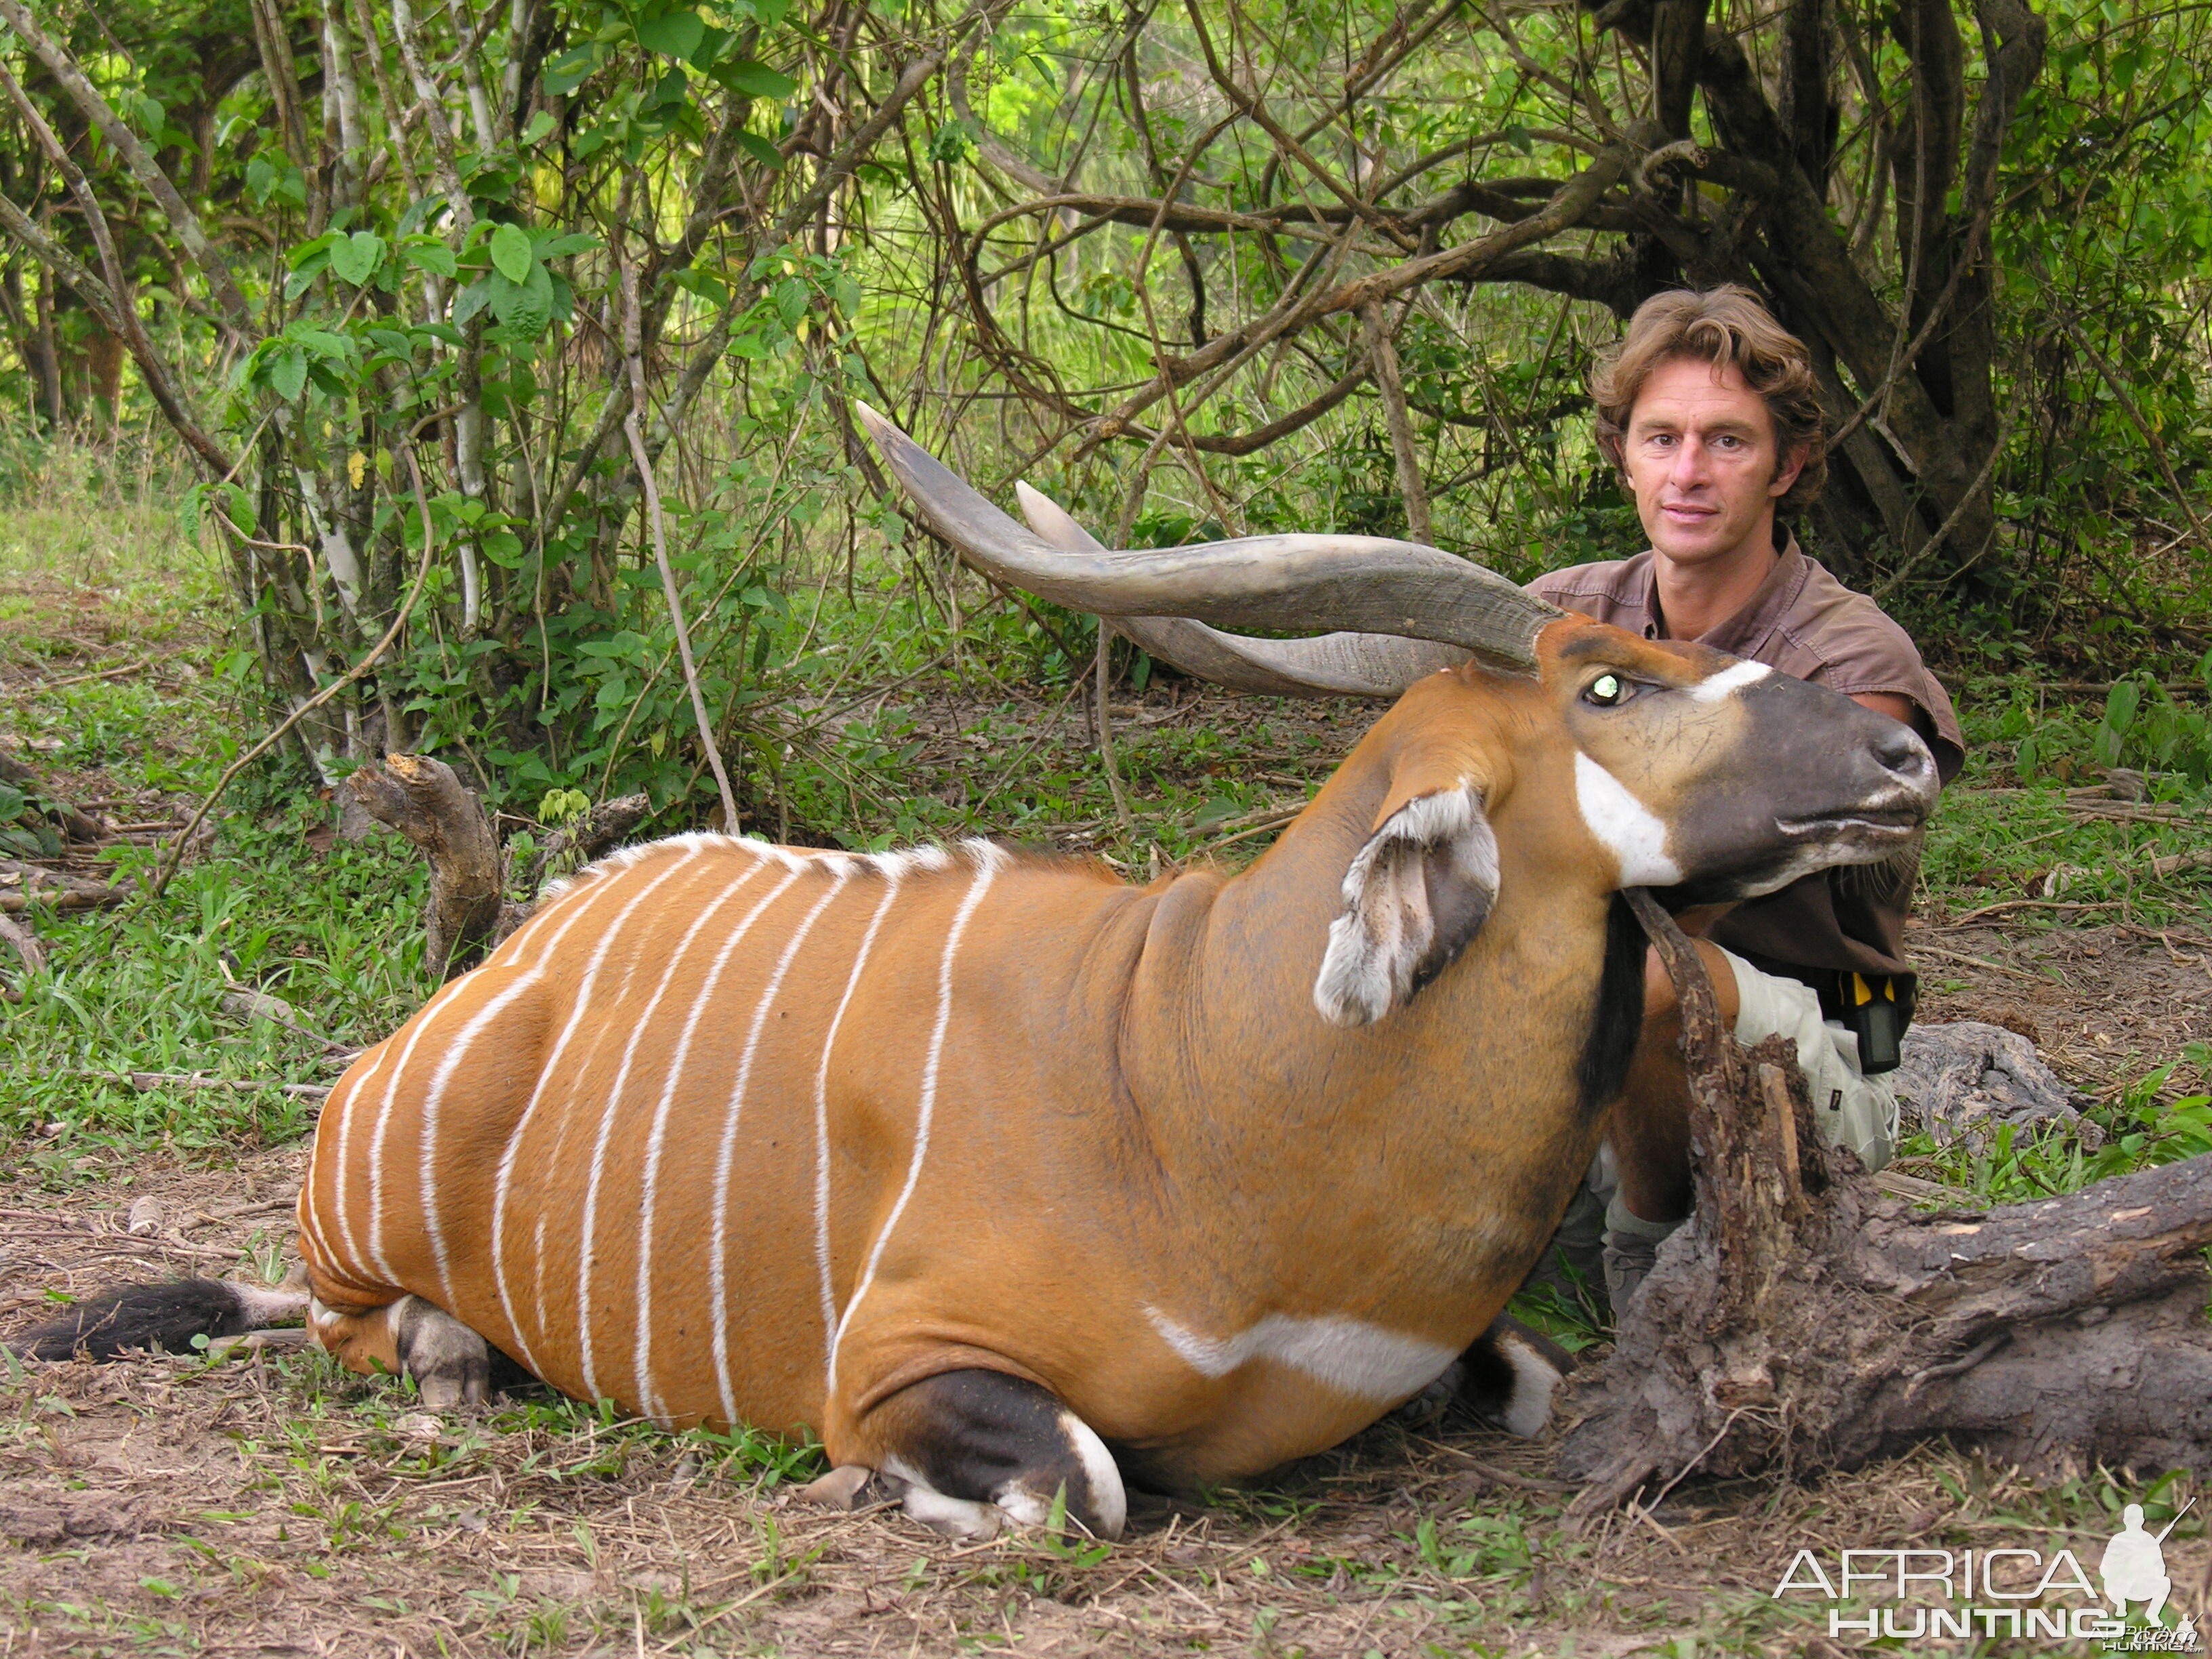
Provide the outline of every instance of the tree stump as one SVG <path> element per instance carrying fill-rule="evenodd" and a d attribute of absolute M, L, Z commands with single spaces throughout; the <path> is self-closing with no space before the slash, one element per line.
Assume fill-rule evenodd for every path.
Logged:
<path fill-rule="evenodd" d="M 1646 892 L 1628 895 L 1677 986 L 1690 1084 L 1697 1206 L 1620 1316 L 1614 1352 L 1574 1386 L 1559 1466 L 1585 1486 L 1572 1508 L 1585 1516 L 1668 1487 L 1694 1470 L 1715 1477 L 1853 1467 L 1942 1434 L 2035 1472 L 2075 1473 L 2092 1464 L 2212 1473 L 2212 1281 L 2201 1253 L 2212 1240 L 2212 1157 L 2110 1179 L 2066 1197 L 1986 1211 L 1920 1212 L 1881 1192 L 1849 1152 L 1822 1146 L 1790 1044 L 1777 1037 L 1747 1050 L 1723 1025 L 1696 951 Z"/>
<path fill-rule="evenodd" d="M 431 871 L 430 895 L 425 915 L 426 959 L 447 978 L 466 967 L 500 919 L 503 887 L 499 845 L 482 804 L 446 763 L 426 757 L 391 752 L 380 766 L 371 761 L 356 770 L 349 780 L 355 797 L 373 817 L 405 836 L 422 854 Z"/>

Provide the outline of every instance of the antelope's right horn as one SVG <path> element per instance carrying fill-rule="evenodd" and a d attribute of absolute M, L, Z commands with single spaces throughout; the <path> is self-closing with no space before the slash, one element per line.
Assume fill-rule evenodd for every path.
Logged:
<path fill-rule="evenodd" d="M 1189 618 L 1123 617 L 1112 619 L 1109 625 L 1151 656 L 1194 677 L 1244 693 L 1281 696 L 1395 697 L 1421 678 L 1465 660 L 1468 651 L 1455 645 L 1375 634 L 1339 632 L 1306 638 L 1265 639 L 1225 632 Z M 1024 482 L 1016 483 L 1016 493 L 1024 520 L 1041 538 L 1066 553 L 1103 553 L 1103 546 L 1056 503 Z"/>
<path fill-rule="evenodd" d="M 980 571 L 1073 609 L 1107 617 L 1188 617 L 1231 628 L 1263 628 L 1291 632 L 1331 629 L 1439 641 L 1522 672 L 1534 665 L 1534 635 L 1563 613 L 1486 569 L 1430 547 L 1376 538 L 1303 534 L 1258 537 L 1171 549 L 1076 553 L 1058 550 L 995 507 L 872 408 L 856 402 L 855 409 L 925 524 Z"/>

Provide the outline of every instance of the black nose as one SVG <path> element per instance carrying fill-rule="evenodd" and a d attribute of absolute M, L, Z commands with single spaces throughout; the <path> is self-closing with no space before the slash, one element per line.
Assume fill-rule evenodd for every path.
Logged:
<path fill-rule="evenodd" d="M 1872 753 L 1883 769 L 1903 781 L 1917 783 L 1932 769 L 1932 758 L 1923 742 L 1908 727 L 1893 721 L 1886 723 L 1889 728 L 1873 740 Z"/>

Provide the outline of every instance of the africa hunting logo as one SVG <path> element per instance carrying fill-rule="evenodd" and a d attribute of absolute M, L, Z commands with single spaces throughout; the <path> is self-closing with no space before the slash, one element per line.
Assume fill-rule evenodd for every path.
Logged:
<path fill-rule="evenodd" d="M 2108 1652 L 2199 1653 L 2199 1631 L 2187 1614 L 2169 1625 L 2164 1615 L 2172 1586 L 2164 1562 L 2163 1543 L 2194 1498 L 2158 1533 L 2147 1531 L 2141 1505 L 2126 1505 L 2123 1528 L 2111 1539 L 2099 1562 L 2101 1595 L 2071 1549 L 2049 1554 L 2027 1548 L 1951 1551 L 1931 1549 L 1846 1549 L 1835 1557 L 1833 1576 L 1811 1548 L 1797 1551 L 1771 1596 L 1810 1593 L 1836 1602 L 1869 1596 L 1881 1604 L 1863 1613 L 1828 1609 L 1828 1635 L 1870 1638 L 2094 1640 Z"/>

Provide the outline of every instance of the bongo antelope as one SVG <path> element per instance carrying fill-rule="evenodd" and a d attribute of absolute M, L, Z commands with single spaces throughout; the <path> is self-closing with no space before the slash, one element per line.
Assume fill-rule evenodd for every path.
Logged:
<path fill-rule="evenodd" d="M 1049 540 L 1015 525 L 871 412 L 874 435 L 930 527 L 999 579 L 1109 615 L 1192 617 L 1181 637 L 1296 678 L 1317 647 L 1213 635 L 1203 627 L 1344 625 L 1387 640 L 1331 646 L 1370 665 L 1416 635 L 1425 670 L 1268 852 L 1239 875 L 1194 867 L 1132 888 L 1099 866 L 983 843 L 866 856 L 694 834 L 629 849 L 582 872 L 492 955 L 353 1065 L 325 1104 L 298 1206 L 305 1308 L 314 1338 L 349 1366 L 408 1370 L 433 1405 L 481 1398 L 494 1349 L 563 1391 L 663 1420 L 817 1431 L 847 1489 L 876 1475 L 924 1518 L 958 1529 L 1041 1520 L 1063 1489 L 1070 1517 L 1106 1537 L 1123 1524 L 1126 1481 L 1173 1488 L 1254 1474 L 1331 1445 L 1426 1388 L 1465 1353 L 1524 1432 L 1541 1425 L 1554 1375 L 1523 1346 L 1478 1343 L 1540 1251 L 1591 1156 L 1640 1028 L 1644 947 L 1618 890 L 1641 884 L 1698 901 L 1767 892 L 1812 868 L 1883 858 L 1914 836 L 1936 792 L 1933 760 L 1912 732 L 1836 694 L 1691 645 L 1652 642 L 1555 611 L 1460 559 L 1405 544 L 1297 536 L 1171 551 L 1105 552 L 1034 497 Z M 121 1334 L 183 1340 L 152 1290 L 95 1309 Z M 234 1324 L 270 1317 L 286 1297 L 238 1293 Z"/>

